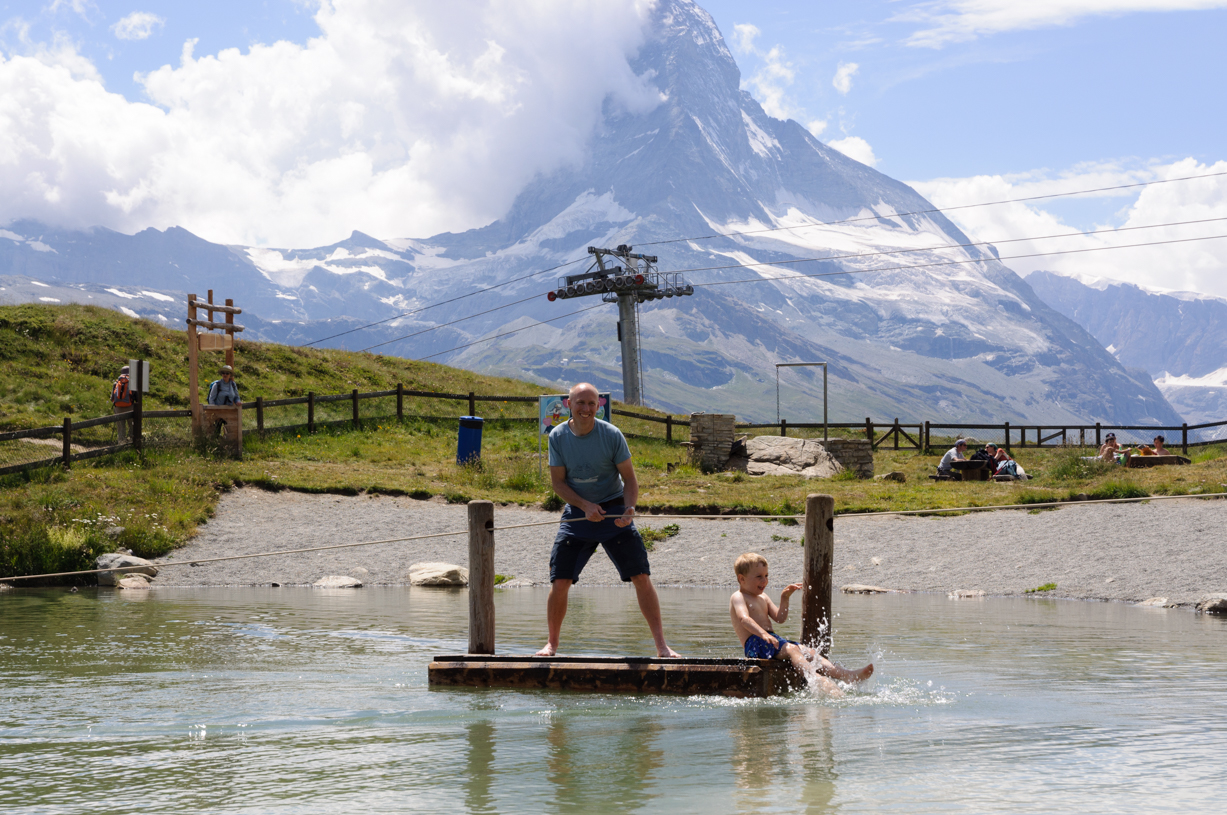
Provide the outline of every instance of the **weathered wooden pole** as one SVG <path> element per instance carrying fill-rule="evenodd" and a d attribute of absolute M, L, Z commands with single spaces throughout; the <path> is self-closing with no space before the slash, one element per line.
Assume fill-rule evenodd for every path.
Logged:
<path fill-rule="evenodd" d="M 396 406 L 397 422 L 403 422 L 403 383 L 397 383 L 396 392 Z"/>
<path fill-rule="evenodd" d="M 63 468 L 68 469 L 71 465 L 71 446 L 72 424 L 70 417 L 65 417 L 63 421 L 62 438 L 62 448 Z"/>
<path fill-rule="evenodd" d="M 1182 426 L 1182 454 L 1187 456 L 1188 450 L 1188 425 L 1186 421 Z"/>
<path fill-rule="evenodd" d="M 264 410 L 263 397 L 259 395 L 256 399 L 257 430 L 262 433 L 264 429 Z"/>
<path fill-rule="evenodd" d="M 315 405 L 314 392 L 308 392 L 307 397 L 307 425 L 308 433 L 312 433 L 315 431 L 314 410 Z"/>
<path fill-rule="evenodd" d="M 494 566 L 493 501 L 475 500 L 468 503 L 469 541 L 469 654 L 495 654 Z"/>
<path fill-rule="evenodd" d="M 476 403 L 475 392 L 469 391 L 468 398 L 469 416 L 476 416 L 475 401 Z"/>
<path fill-rule="evenodd" d="M 359 390 L 356 388 L 352 390 L 351 398 L 352 402 L 352 422 L 354 429 L 358 429 L 360 426 L 359 411 Z"/>
<path fill-rule="evenodd" d="M 809 494 L 806 500 L 804 543 L 804 570 L 803 574 L 801 643 L 817 648 L 824 654 L 829 652 L 831 645 L 831 599 L 832 593 L 834 537 L 833 529 L 834 499 L 831 495 Z"/>

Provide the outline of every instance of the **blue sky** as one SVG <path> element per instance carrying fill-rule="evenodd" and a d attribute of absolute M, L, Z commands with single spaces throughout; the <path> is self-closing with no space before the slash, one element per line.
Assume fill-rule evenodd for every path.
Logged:
<path fill-rule="evenodd" d="M 328 242 L 356 227 L 387 237 L 419 236 L 491 221 L 531 174 L 575 154 L 578 145 L 534 130 L 543 119 L 553 133 L 585 134 L 607 93 L 642 101 L 644 91 L 621 65 L 641 40 L 642 0 L 580 0 L 564 4 L 454 4 L 348 0 L 334 8 L 303 0 L 192 2 L 0 2 L 0 116 L 8 96 L 6 127 L 22 131 L 6 151 L 21 158 L 0 171 L 0 185 L 15 191 L 0 221 L 72 210 L 79 223 L 103 223 L 124 230 L 181 223 L 213 240 L 299 245 Z M 1223 80 L 1227 75 L 1227 0 L 930 0 L 926 2 L 746 2 L 706 0 L 742 70 L 743 84 L 774 115 L 798 119 L 824 140 L 946 205 L 1227 169 Z M 1207 181 L 1168 191 L 1095 196 L 1055 203 L 970 212 L 955 219 L 973 234 L 990 240 L 1068 230 L 1178 220 L 1205 212 L 1227 214 L 1227 184 Z M 1056 270 L 1126 279 L 1149 285 L 1227 293 L 1227 250 L 1181 250 L 1180 265 L 1198 270 L 1175 278 L 1162 268 L 1169 254 L 1088 262 Z M 406 197 L 424 202 L 412 228 L 376 214 Z M 335 224 L 332 205 L 370 201 L 371 215 L 360 223 Z M 389 98 L 425 115 L 409 122 L 372 113 Z M 489 188 L 469 179 L 487 167 L 523 167 Z M 264 220 L 274 225 L 262 231 L 226 219 L 238 202 L 243 224 Z M 410 57 L 396 53 L 395 36 L 416 38 Z M 81 133 L 96 122 L 113 138 L 91 140 Z M 171 164 L 199 168 L 196 177 L 166 169 Z M 391 87 L 382 100 L 370 88 Z"/>

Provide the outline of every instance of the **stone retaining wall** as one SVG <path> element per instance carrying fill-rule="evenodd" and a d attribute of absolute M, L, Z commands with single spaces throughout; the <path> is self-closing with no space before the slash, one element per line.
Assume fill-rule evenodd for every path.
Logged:
<path fill-rule="evenodd" d="M 831 456 L 837 460 L 844 469 L 854 471 L 861 478 L 874 478 L 874 465 L 873 454 L 869 440 L 862 439 L 829 439 L 824 445 Z"/>
<path fill-rule="evenodd" d="M 690 437 L 692 460 L 705 472 L 721 471 L 729 459 L 734 439 L 735 427 L 735 416 L 731 414 L 715 414 L 698 413 L 691 414 Z"/>

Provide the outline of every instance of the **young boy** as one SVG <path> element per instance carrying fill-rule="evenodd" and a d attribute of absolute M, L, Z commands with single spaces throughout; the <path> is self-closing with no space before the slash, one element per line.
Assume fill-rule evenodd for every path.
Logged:
<path fill-rule="evenodd" d="M 789 659 L 796 668 L 808 677 L 817 672 L 816 680 L 823 690 L 834 695 L 842 695 L 837 686 L 825 677 L 830 677 L 845 682 L 858 682 L 867 679 L 873 672 L 872 663 L 855 672 L 832 663 L 813 649 L 774 635 L 771 622 L 783 623 L 788 619 L 790 595 L 804 587 L 797 582 L 783 588 L 778 608 L 764 593 L 768 583 L 768 564 L 764 557 L 756 553 L 745 553 L 735 561 L 735 573 L 740 587 L 730 598 L 730 613 L 734 629 L 743 645 L 747 658 L 774 659 L 782 656 Z"/>

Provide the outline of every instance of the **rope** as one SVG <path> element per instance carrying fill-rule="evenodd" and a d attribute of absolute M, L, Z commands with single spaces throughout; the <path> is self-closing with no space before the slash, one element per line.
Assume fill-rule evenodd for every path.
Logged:
<path fill-rule="evenodd" d="M 1132 498 L 1100 499 L 1074 502 L 1064 501 L 1024 504 L 977 506 L 839 514 L 838 519 L 932 514 L 1015 509 L 1033 509 L 1045 507 L 1065 507 L 1095 504 L 1132 503 L 1183 498 L 1225 498 L 1227 493 L 1154 496 Z M 339 544 L 199 559 L 153 563 L 158 569 L 173 566 L 193 566 L 226 561 L 331 550 L 466 535 L 468 530 L 438 533 L 400 538 Z M 632 516 L 620 515 L 605 515 L 606 519 L 632 517 L 637 519 L 676 520 L 751 520 L 804 519 L 804 514 L 782 515 L 652 515 L 636 514 Z M 0 582 L 106 573 L 124 573 L 141 569 L 146 566 L 120 567 L 31 575 L 0 577 Z M 491 531 L 500 531 L 560 524 L 559 519 L 539 522 L 493 527 Z"/>

